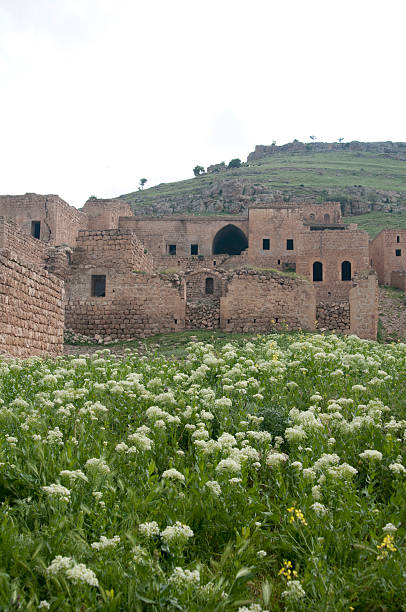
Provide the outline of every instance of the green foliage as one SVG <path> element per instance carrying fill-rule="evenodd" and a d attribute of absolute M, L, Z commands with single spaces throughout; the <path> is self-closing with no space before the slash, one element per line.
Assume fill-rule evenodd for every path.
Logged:
<path fill-rule="evenodd" d="M 345 223 L 356 223 L 360 229 L 367 231 L 370 235 L 372 239 L 379 234 L 384 229 L 406 229 L 406 211 L 392 212 L 375 211 L 364 215 L 348 216 L 343 218 Z"/>
<path fill-rule="evenodd" d="M 193 172 L 195 177 L 199 176 L 205 172 L 205 171 L 204 167 L 200 166 L 201 165 L 197 165 L 193 168 Z"/>
<path fill-rule="evenodd" d="M 143 190 L 145 185 L 147 181 L 147 179 L 145 178 L 141 178 L 139 182 L 140 188 L 142 190 Z"/>
<path fill-rule="evenodd" d="M 0 610 L 25 610 L 49 609 L 56 611 L 186 610 L 211 612 L 257 610 L 294 611 L 403 610 L 406 597 L 406 569 L 404 503 L 406 493 L 405 344 L 384 345 L 351 337 L 299 333 L 239 336 L 196 331 L 172 336 L 172 343 L 195 337 L 176 358 L 152 354 L 158 338 L 144 340 L 149 354 L 142 356 L 130 349 L 121 359 L 104 349 L 90 356 L 0 361 Z"/>
<path fill-rule="evenodd" d="M 228 168 L 240 168 L 241 166 L 241 161 L 239 158 L 235 158 L 231 160 L 228 165 Z"/>

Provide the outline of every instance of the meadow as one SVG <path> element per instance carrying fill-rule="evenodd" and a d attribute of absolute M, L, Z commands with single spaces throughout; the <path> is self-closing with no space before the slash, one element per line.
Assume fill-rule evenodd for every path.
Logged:
<path fill-rule="evenodd" d="M 184 356 L 141 355 L 130 349 L 120 358 L 103 349 L 90 356 L 67 356 L 54 359 L 0 360 L 0 609 L 70 611 L 164 610 L 257 612 L 286 610 L 291 611 L 406 610 L 405 552 L 406 438 L 406 343 L 384 345 L 349 336 L 281 333 L 247 339 L 231 337 L 220 344 L 197 340 L 189 343 Z"/>

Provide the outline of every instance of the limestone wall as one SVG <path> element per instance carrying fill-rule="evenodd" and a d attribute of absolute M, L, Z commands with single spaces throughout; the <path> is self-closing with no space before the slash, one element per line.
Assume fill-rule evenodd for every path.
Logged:
<path fill-rule="evenodd" d="M 0 354 L 25 358 L 32 355 L 44 355 L 48 354 L 54 356 L 61 354 L 63 349 L 64 311 L 63 306 L 63 282 L 39 266 L 29 262 L 25 262 L 20 256 L 7 249 L 0 249 Z"/>
<path fill-rule="evenodd" d="M 174 217 L 150 218 L 137 217 L 129 218 L 120 218 L 119 228 L 131 228 L 152 255 L 159 258 L 168 254 L 169 245 L 176 245 L 176 256 L 191 256 L 191 244 L 198 244 L 198 254 L 208 256 L 212 255 L 213 241 L 218 231 L 230 224 L 240 229 L 248 236 L 248 222 L 247 218 L 222 216 L 216 217 Z"/>
<path fill-rule="evenodd" d="M 87 215 L 70 206 L 57 195 L 26 194 L 14 196 L 0 196 L 0 215 L 12 220 L 27 234 L 31 236 L 32 221 L 40 221 L 40 240 L 52 245 L 65 244 L 71 246 L 75 244 L 77 232 L 81 228 L 87 227 Z"/>
<path fill-rule="evenodd" d="M 119 220 L 120 216 L 133 217 L 131 209 L 125 201 L 121 200 L 92 198 L 86 202 L 82 210 L 86 215 L 88 220 L 87 229 L 97 230 L 116 229 L 119 227 Z"/>
<path fill-rule="evenodd" d="M 106 297 L 78 299 L 69 294 L 66 304 L 66 327 L 84 335 L 94 337 L 97 333 L 103 337 L 109 336 L 114 339 L 144 337 L 155 334 L 182 330 L 185 326 L 185 302 L 180 291 L 180 282 L 171 278 L 167 278 L 162 275 L 136 274 L 130 275 L 125 278 L 125 291 L 116 290 L 114 294 L 110 291 Z"/>
<path fill-rule="evenodd" d="M 33 238 L 21 230 L 16 223 L 3 217 L 0 217 L 0 248 L 6 248 L 11 250 L 27 263 L 32 263 L 38 265 L 44 265 L 47 255 L 49 249 L 47 245 L 39 240 Z"/>
<path fill-rule="evenodd" d="M 354 278 L 354 285 L 349 294 L 350 310 L 350 332 L 362 338 L 376 340 L 378 324 L 378 283 L 376 274 L 372 271 L 358 276 Z"/>
<path fill-rule="evenodd" d="M 391 285 L 391 276 L 393 272 L 397 272 L 406 271 L 406 229 L 388 229 L 381 231 L 379 235 L 371 242 L 370 251 L 371 265 L 377 272 L 379 283 L 387 285 Z"/>
<path fill-rule="evenodd" d="M 316 296 L 313 286 L 304 280 L 280 276 L 270 272 L 256 272 L 252 270 L 236 271 L 229 283 L 226 295 L 220 298 L 220 308 L 221 328 L 232 332 L 248 332 L 252 331 L 265 332 L 280 328 L 282 324 L 290 329 L 301 329 L 311 330 L 315 329 L 316 311 Z"/>

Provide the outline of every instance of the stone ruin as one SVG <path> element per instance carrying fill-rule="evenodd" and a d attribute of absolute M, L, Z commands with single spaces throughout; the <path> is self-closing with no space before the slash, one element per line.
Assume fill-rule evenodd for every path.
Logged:
<path fill-rule="evenodd" d="M 342 224 L 340 204 L 274 203 L 249 209 L 247 216 L 183 216 L 151 217 L 135 216 L 124 200 L 103 200 L 92 198 L 79 211 L 54 195 L 27 194 L 23 196 L 0 196 L 0 353 L 20 357 L 35 355 L 57 355 L 62 352 L 64 327 L 87 337 L 113 340 L 145 337 L 153 334 L 191 329 L 225 330 L 231 332 L 268 332 L 282 329 L 329 330 L 376 339 L 378 316 L 377 276 L 372 266 L 380 273 L 382 244 L 370 246 L 368 234 L 353 224 Z M 401 235 L 406 242 L 406 230 Z"/>

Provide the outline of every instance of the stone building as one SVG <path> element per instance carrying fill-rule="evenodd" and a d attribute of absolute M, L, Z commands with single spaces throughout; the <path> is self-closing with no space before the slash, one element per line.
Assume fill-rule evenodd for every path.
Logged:
<path fill-rule="evenodd" d="M 283 203 L 251 208 L 246 216 L 212 217 L 174 216 L 157 218 L 134 216 L 128 204 L 120 200 L 101 200 L 91 197 L 80 211 L 71 207 L 57 196 L 26 195 L 22 196 L 0 196 L 0 297 L 0 352 L 23 355 L 45 352 L 56 353 L 62 349 L 63 319 L 67 328 L 91 337 L 98 335 L 112 339 L 142 337 L 156 333 L 201 328 L 234 331 L 266 332 L 275 329 L 328 329 L 375 339 L 377 330 L 377 278 L 371 267 L 368 234 L 353 225 L 343 225 L 339 203 L 316 205 Z M 36 278 L 33 294 L 44 301 L 43 315 L 47 317 L 48 309 L 56 314 L 47 318 L 48 326 L 38 321 L 20 286 L 25 273 L 24 283 Z M 27 266 L 14 283 L 10 283 L 9 261 Z M 14 346 L 13 331 L 21 341 Z"/>

